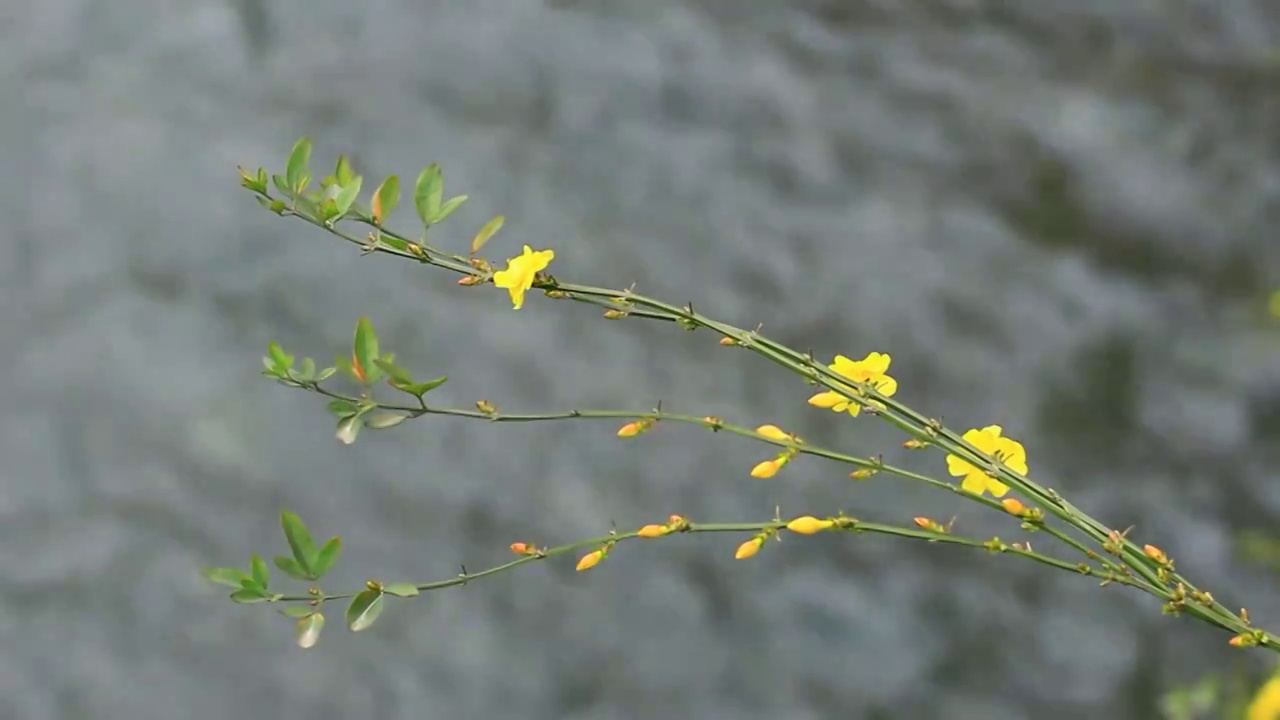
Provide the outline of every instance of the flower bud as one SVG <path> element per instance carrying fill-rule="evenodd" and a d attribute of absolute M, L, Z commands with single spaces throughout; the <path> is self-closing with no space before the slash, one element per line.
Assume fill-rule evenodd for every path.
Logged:
<path fill-rule="evenodd" d="M 1168 563 L 1168 557 L 1161 549 L 1153 545 L 1148 544 L 1143 547 L 1144 554 L 1149 558 L 1158 563 L 1163 565 Z"/>
<path fill-rule="evenodd" d="M 821 520 L 812 516 L 801 516 L 789 522 L 786 527 L 792 532 L 800 534 L 811 535 L 834 526 L 836 524 L 831 520 Z"/>
<path fill-rule="evenodd" d="M 1016 516 L 1021 516 L 1028 510 L 1022 502 L 1015 498 L 1006 498 L 1001 501 L 1001 506 L 1009 513 Z"/>
<path fill-rule="evenodd" d="M 780 441 L 789 441 L 792 437 L 774 425 L 768 424 L 755 428 L 757 433 L 769 439 Z"/>
<path fill-rule="evenodd" d="M 583 556 L 579 561 L 576 567 L 576 571 L 584 571 L 595 567 L 604 557 L 604 550 L 596 550 Z"/>
<path fill-rule="evenodd" d="M 770 478 L 777 474 L 781 466 L 777 460 L 767 460 L 759 463 L 754 467 L 750 473 L 752 477 L 764 479 Z"/>
<path fill-rule="evenodd" d="M 763 537 L 758 536 L 741 544 L 738 548 L 735 554 L 735 559 L 746 559 L 755 555 L 761 548 L 764 541 Z"/>
<path fill-rule="evenodd" d="M 644 526 L 638 530 L 637 535 L 643 538 L 657 538 L 669 533 L 670 529 L 666 526 L 655 524 L 650 524 Z"/>

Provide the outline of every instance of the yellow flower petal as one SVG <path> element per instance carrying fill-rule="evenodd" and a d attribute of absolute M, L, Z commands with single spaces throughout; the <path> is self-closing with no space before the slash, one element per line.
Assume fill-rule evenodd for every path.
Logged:
<path fill-rule="evenodd" d="M 496 287 L 508 289 L 515 309 L 520 309 L 523 303 L 524 293 L 531 288 L 537 273 L 546 268 L 554 258 L 554 250 L 534 251 L 530 246 L 524 245 L 522 254 L 508 260 L 507 268 L 494 273 L 493 279 Z"/>
<path fill-rule="evenodd" d="M 1245 711 L 1245 720 L 1275 720 L 1280 717 L 1280 675 L 1275 675 L 1261 686 Z"/>
<path fill-rule="evenodd" d="M 755 429 L 757 433 L 771 439 L 781 441 L 788 441 L 792 437 L 774 425 L 763 425 Z"/>
<path fill-rule="evenodd" d="M 603 558 L 604 554 L 602 550 L 597 550 L 583 556 L 578 563 L 576 567 L 576 571 L 584 571 L 592 568 L 598 564 Z"/>
<path fill-rule="evenodd" d="M 847 400 L 839 394 L 833 391 L 822 392 L 809 398 L 808 404 L 822 408 L 833 409 L 838 405 L 847 403 Z"/>
<path fill-rule="evenodd" d="M 777 474 L 782 465 L 776 460 L 767 460 L 759 463 L 754 467 L 750 473 L 752 477 L 764 479 L 770 478 Z"/>
<path fill-rule="evenodd" d="M 741 544 L 735 552 L 735 559 L 746 559 L 755 555 L 760 549 L 764 541 L 763 537 L 756 537 Z"/>
<path fill-rule="evenodd" d="M 834 522 L 830 520 L 821 520 L 812 516 L 803 516 L 790 521 L 786 526 L 789 531 L 801 534 L 811 535 L 834 526 Z"/>

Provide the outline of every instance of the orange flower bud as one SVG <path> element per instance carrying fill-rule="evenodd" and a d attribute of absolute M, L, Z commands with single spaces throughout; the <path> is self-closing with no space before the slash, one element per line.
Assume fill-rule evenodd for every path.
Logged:
<path fill-rule="evenodd" d="M 1149 558 L 1160 564 L 1168 564 L 1168 557 L 1161 549 L 1153 545 L 1148 544 L 1143 547 L 1144 554 Z"/>
<path fill-rule="evenodd" d="M 931 444 L 925 441 L 913 438 L 904 442 L 903 447 L 907 449 L 922 449 L 927 447 Z"/>
<path fill-rule="evenodd" d="M 1025 513 L 1027 509 L 1025 505 L 1022 502 L 1015 498 L 1006 498 L 1001 501 L 1002 507 L 1008 512 L 1013 515 L 1021 515 Z"/>
<path fill-rule="evenodd" d="M 596 550 L 583 556 L 579 561 L 576 567 L 576 571 L 584 571 L 595 567 L 604 557 L 604 550 Z"/>
<path fill-rule="evenodd" d="M 768 424 L 755 428 L 757 433 L 772 440 L 787 441 L 791 439 L 791 436 L 783 431 L 775 425 Z"/>
<path fill-rule="evenodd" d="M 514 553 L 522 555 L 531 554 L 531 548 L 529 544 L 522 542 L 515 542 L 510 545 L 510 548 Z"/>
<path fill-rule="evenodd" d="M 737 341 L 730 337 L 725 336 L 720 339 L 719 344 L 723 346 L 729 346 L 736 345 Z"/>
<path fill-rule="evenodd" d="M 752 477 L 764 479 L 773 477 L 779 470 L 781 466 L 777 460 L 767 460 L 759 463 L 754 467 L 750 473 Z"/>
<path fill-rule="evenodd" d="M 642 425 L 638 422 L 630 422 L 621 427 L 616 436 L 625 438 L 629 437 L 633 437 L 637 435 L 642 431 Z"/>
<path fill-rule="evenodd" d="M 669 528 L 662 525 L 650 524 L 642 527 L 637 533 L 638 537 L 649 538 L 653 538 L 660 537 L 670 532 Z"/>
<path fill-rule="evenodd" d="M 925 517 L 914 517 L 913 522 L 918 526 L 924 529 L 928 529 L 936 525 L 934 521 Z"/>
<path fill-rule="evenodd" d="M 834 526 L 836 524 L 831 520 L 821 520 L 812 516 L 803 516 L 790 521 L 786 526 L 788 530 L 800 534 L 811 535 Z"/>
<path fill-rule="evenodd" d="M 850 473 L 849 477 L 859 480 L 864 480 L 869 478 L 878 472 L 877 470 L 870 468 L 860 468 Z"/>
<path fill-rule="evenodd" d="M 483 281 L 483 277 L 478 275 L 464 275 L 458 279 L 457 284 L 464 286 L 473 286 L 479 284 Z"/>
<path fill-rule="evenodd" d="M 619 310 L 615 309 L 608 309 L 603 313 L 603 317 L 607 319 L 619 319 L 625 317 L 625 313 Z"/>
<path fill-rule="evenodd" d="M 741 544 L 738 548 L 735 554 L 735 559 L 746 559 L 755 555 L 761 548 L 764 541 L 763 537 L 758 536 Z"/>
<path fill-rule="evenodd" d="M 683 516 L 676 514 L 671 514 L 668 519 L 668 526 L 676 526 L 681 525 L 685 523 L 685 519 Z"/>

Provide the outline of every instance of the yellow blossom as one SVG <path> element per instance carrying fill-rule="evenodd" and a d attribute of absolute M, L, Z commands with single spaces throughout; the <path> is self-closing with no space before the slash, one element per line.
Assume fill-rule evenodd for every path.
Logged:
<path fill-rule="evenodd" d="M 887 397 L 895 394 L 898 386 L 897 381 L 886 374 L 892 358 L 886 353 L 871 352 L 862 361 L 854 361 L 842 355 L 837 355 L 829 367 L 833 372 L 854 382 L 869 384 L 875 388 L 877 392 Z M 857 416 L 860 412 L 861 407 L 836 391 L 827 391 L 813 396 L 808 400 L 809 404 L 839 412 L 848 411 L 850 415 Z M 856 388 L 852 388 L 853 393 L 859 392 Z"/>
<path fill-rule="evenodd" d="M 776 460 L 767 460 L 759 463 L 754 467 L 750 473 L 752 477 L 764 479 L 773 477 L 779 470 L 781 466 Z"/>
<path fill-rule="evenodd" d="M 821 520 L 812 516 L 801 516 L 789 522 L 786 527 L 792 532 L 800 534 L 811 535 L 834 526 L 836 524 L 831 520 Z"/>
<path fill-rule="evenodd" d="M 1027 509 L 1025 505 L 1022 502 L 1015 498 L 1006 498 L 1000 502 L 1002 506 L 1007 512 L 1013 515 L 1021 515 L 1025 513 Z"/>
<path fill-rule="evenodd" d="M 584 571 L 592 568 L 598 564 L 604 557 L 604 550 L 596 550 L 583 556 L 579 561 L 576 567 L 576 571 Z"/>
<path fill-rule="evenodd" d="M 1028 472 L 1025 449 L 1020 443 L 1010 438 L 1001 436 L 1002 428 L 997 425 L 992 425 L 979 429 L 970 429 L 964 433 L 963 439 L 986 454 L 999 457 L 1005 466 L 1014 471 L 1023 474 Z M 1008 490 L 1008 486 L 986 474 L 986 471 L 955 455 L 948 455 L 947 460 L 948 472 L 953 476 L 963 476 L 962 488 L 969 492 L 980 495 L 985 491 L 989 491 L 994 497 L 1002 497 Z"/>
<path fill-rule="evenodd" d="M 1260 688 L 1246 709 L 1244 716 L 1246 720 L 1277 720 L 1280 716 L 1280 673 L 1273 676 L 1265 683 Z"/>
<path fill-rule="evenodd" d="M 656 524 L 650 524 L 638 529 L 637 536 L 644 538 L 654 538 L 663 536 L 671 531 L 669 527 Z"/>
<path fill-rule="evenodd" d="M 757 433 L 769 439 L 780 441 L 789 441 L 792 437 L 774 425 L 763 425 L 755 429 Z"/>
<path fill-rule="evenodd" d="M 746 559 L 752 557 L 759 551 L 762 546 L 764 541 L 763 537 L 758 536 L 741 544 L 738 548 L 735 554 L 735 559 Z"/>
<path fill-rule="evenodd" d="M 515 309 L 522 308 L 525 291 L 530 289 L 537 273 L 545 269 L 554 258 L 554 250 L 535 251 L 525 244 L 522 254 L 510 259 L 506 269 L 494 273 L 493 280 L 496 287 L 508 289 Z"/>

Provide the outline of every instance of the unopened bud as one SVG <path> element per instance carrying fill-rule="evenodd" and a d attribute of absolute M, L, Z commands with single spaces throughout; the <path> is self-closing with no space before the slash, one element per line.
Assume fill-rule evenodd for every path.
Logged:
<path fill-rule="evenodd" d="M 834 526 L 836 524 L 831 520 L 821 520 L 812 516 L 801 516 L 789 522 L 786 527 L 792 532 L 800 534 L 811 535 Z"/>
<path fill-rule="evenodd" d="M 625 317 L 626 313 L 616 309 L 608 309 L 603 313 L 603 317 L 607 319 L 619 319 Z"/>
<path fill-rule="evenodd" d="M 860 468 L 850 473 L 849 477 L 859 480 L 864 480 L 869 478 L 878 472 L 875 468 Z"/>
<path fill-rule="evenodd" d="M 669 533 L 670 529 L 666 526 L 655 524 L 650 524 L 644 526 L 638 530 L 637 535 L 643 538 L 657 538 Z"/>
<path fill-rule="evenodd" d="M 481 283 L 485 279 L 481 276 L 477 275 L 464 275 L 457 280 L 457 284 L 464 286 L 473 286 Z"/>
<path fill-rule="evenodd" d="M 1158 563 L 1163 565 L 1168 563 L 1168 557 L 1161 549 L 1153 545 L 1148 544 L 1143 547 L 1144 554 L 1149 558 Z"/>
<path fill-rule="evenodd" d="M 1028 510 L 1022 502 L 1015 498 L 1005 498 L 1000 503 L 1003 508 L 1009 513 L 1016 516 L 1021 516 Z"/>
<path fill-rule="evenodd" d="M 729 346 L 738 345 L 737 341 L 730 337 L 725 336 L 720 339 L 719 344 L 723 346 Z"/>
<path fill-rule="evenodd" d="M 735 553 L 735 559 L 746 559 L 756 555 L 762 546 L 764 541 L 763 537 L 758 536 L 741 544 L 737 549 Z"/>
<path fill-rule="evenodd" d="M 768 424 L 755 428 L 757 433 L 769 439 L 780 441 L 789 441 L 792 437 L 774 425 Z"/>
<path fill-rule="evenodd" d="M 584 571 L 595 567 L 604 557 L 604 550 L 596 550 L 583 556 L 579 561 L 576 567 L 576 571 Z"/>
<path fill-rule="evenodd" d="M 779 470 L 781 466 L 777 460 L 767 460 L 759 463 L 751 470 L 751 476 L 756 478 L 765 479 L 775 476 Z"/>

